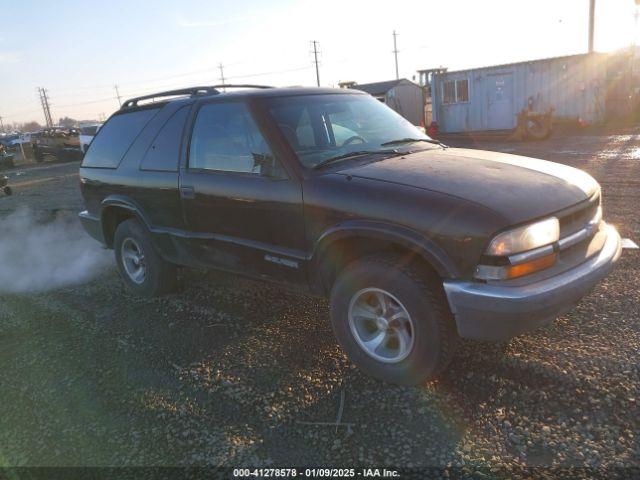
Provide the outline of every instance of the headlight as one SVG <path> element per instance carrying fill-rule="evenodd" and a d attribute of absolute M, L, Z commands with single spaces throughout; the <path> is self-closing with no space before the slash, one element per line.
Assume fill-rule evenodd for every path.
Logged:
<path fill-rule="evenodd" d="M 487 255 L 498 256 L 505 256 L 530 250 L 550 244 L 559 240 L 560 230 L 559 221 L 555 216 L 541 221 L 521 227 L 506 231 L 497 235 L 491 242 L 486 252 Z"/>

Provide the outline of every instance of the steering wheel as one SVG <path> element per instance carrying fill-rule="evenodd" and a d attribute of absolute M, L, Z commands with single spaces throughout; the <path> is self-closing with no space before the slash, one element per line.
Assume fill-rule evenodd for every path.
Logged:
<path fill-rule="evenodd" d="M 358 135 L 354 135 L 350 137 L 343 142 L 342 146 L 346 146 L 357 140 L 360 140 L 361 143 L 366 143 L 366 140 L 362 137 Z"/>

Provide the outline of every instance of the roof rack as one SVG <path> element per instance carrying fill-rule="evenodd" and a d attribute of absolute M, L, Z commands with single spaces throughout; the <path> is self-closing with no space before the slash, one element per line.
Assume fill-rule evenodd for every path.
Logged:
<path fill-rule="evenodd" d="M 263 85 L 243 84 L 222 84 L 224 85 L 204 86 L 198 86 L 161 92 L 133 98 L 127 100 L 122 104 L 121 109 L 125 109 L 137 107 L 139 101 L 172 96 L 189 95 L 193 97 L 200 95 L 215 95 L 220 94 L 219 88 L 257 88 L 261 89 L 274 88 L 272 87 Z"/>

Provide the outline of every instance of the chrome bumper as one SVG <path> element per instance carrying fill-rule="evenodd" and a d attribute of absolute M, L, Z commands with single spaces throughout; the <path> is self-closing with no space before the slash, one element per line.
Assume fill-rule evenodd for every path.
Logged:
<path fill-rule="evenodd" d="M 455 318 L 459 334 L 463 337 L 480 340 L 498 340 L 507 339 L 525 331 L 531 330 L 552 320 L 575 305 L 597 283 L 609 273 L 621 254 L 621 244 L 620 237 L 614 228 L 606 226 L 607 236 L 602 249 L 584 262 L 573 268 L 555 276 L 526 285 L 510 286 L 469 281 L 445 280 L 444 287 L 451 310 Z"/>

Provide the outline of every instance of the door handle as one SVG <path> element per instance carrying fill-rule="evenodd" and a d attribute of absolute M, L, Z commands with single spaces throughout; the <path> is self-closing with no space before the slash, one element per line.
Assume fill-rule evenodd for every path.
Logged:
<path fill-rule="evenodd" d="M 193 187 L 189 186 L 184 186 L 180 187 L 180 194 L 181 198 L 186 199 L 194 199 L 195 197 L 195 191 Z"/>

